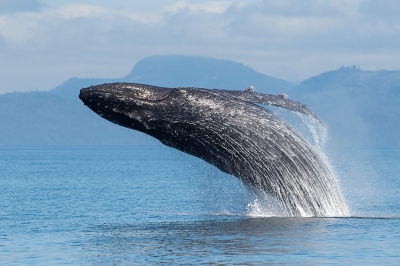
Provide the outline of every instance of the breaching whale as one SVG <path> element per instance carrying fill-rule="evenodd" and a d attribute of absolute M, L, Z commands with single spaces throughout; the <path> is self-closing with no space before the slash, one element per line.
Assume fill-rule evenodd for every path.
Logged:
<path fill-rule="evenodd" d="M 337 181 L 329 167 L 311 145 L 287 123 L 272 112 L 257 104 L 277 106 L 307 115 L 322 124 L 321 119 L 305 106 L 300 103 L 281 97 L 249 91 L 212 90 L 188 87 L 168 88 L 129 83 L 109 83 L 81 89 L 79 97 L 83 103 L 102 117 L 116 124 L 148 134 L 166 145 L 200 158 L 221 170 L 238 178 L 255 191 L 266 193 L 276 198 L 288 216 L 348 216 L 349 212 L 340 191 Z"/>

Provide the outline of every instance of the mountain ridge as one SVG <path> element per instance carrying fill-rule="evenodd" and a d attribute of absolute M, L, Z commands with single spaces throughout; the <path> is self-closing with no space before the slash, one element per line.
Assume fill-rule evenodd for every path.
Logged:
<path fill-rule="evenodd" d="M 291 83 L 259 73 L 249 67 L 237 62 L 223 59 L 216 59 L 205 57 L 175 55 L 155 56 L 145 58 L 136 63 L 131 72 L 125 77 L 113 79 L 89 78 L 72 78 L 48 92 L 66 97 L 75 99 L 83 85 L 87 87 L 91 85 L 96 85 L 104 83 L 123 82 L 138 83 L 164 87 L 199 87 L 211 89 L 216 88 L 221 89 L 242 90 L 250 86 L 255 86 L 256 90 L 260 92 L 275 94 L 290 90 L 293 86 Z"/>
<path fill-rule="evenodd" d="M 397 117 L 400 112 L 400 71 L 364 71 L 357 67 L 344 67 L 315 76 L 305 80 L 296 86 L 284 81 L 261 74 L 240 63 L 219 59 L 179 56 L 154 56 L 139 61 L 128 75 L 120 79 L 72 78 L 48 92 L 10 93 L 0 95 L 0 146 L 119 146 L 152 145 L 158 142 L 142 134 L 110 123 L 96 115 L 83 105 L 78 98 L 79 90 L 83 87 L 110 82 L 136 82 L 169 87 L 192 86 L 211 88 L 242 90 L 251 85 L 255 86 L 256 91 L 270 94 L 287 93 L 292 100 L 300 101 L 308 106 L 328 124 L 331 134 L 331 139 L 344 145 L 361 143 L 375 145 L 400 144 L 400 140 L 397 136 L 400 130 L 400 123 Z M 188 71 L 189 66 L 195 66 Z"/>

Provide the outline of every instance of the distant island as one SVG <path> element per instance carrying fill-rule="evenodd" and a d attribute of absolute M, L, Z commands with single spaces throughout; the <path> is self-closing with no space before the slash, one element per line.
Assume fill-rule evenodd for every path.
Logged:
<path fill-rule="evenodd" d="M 52 90 L 44 92 L 7 93 L 0 96 L 0 147 L 15 146 L 31 147 L 36 146 L 122 146 L 157 145 L 157 141 L 137 132 L 123 128 L 108 122 L 95 115 L 79 101 L 78 96 L 80 88 L 108 82 L 132 82 L 170 87 L 187 86 L 239 90 L 252 86 L 259 92 L 273 94 L 286 93 L 293 100 L 299 101 L 307 105 L 326 122 L 329 128 L 331 141 L 341 145 L 400 145 L 399 135 L 400 129 L 400 71 L 364 71 L 357 67 L 344 67 L 309 78 L 297 85 L 259 73 L 247 66 L 233 61 L 201 57 L 172 55 L 168 56 L 156 56 L 145 58 L 137 63 L 130 74 L 123 78 L 115 79 L 72 78 Z"/>

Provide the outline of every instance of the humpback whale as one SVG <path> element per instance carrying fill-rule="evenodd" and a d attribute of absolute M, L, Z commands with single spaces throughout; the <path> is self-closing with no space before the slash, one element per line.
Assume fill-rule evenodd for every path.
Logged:
<path fill-rule="evenodd" d="M 286 122 L 269 110 L 258 104 L 276 106 L 303 114 L 323 124 L 322 120 L 303 104 L 282 97 L 249 91 L 235 91 L 187 87 L 165 88 L 141 84 L 127 83 L 109 83 L 81 89 L 79 97 L 85 105 L 102 117 L 116 124 L 145 133 L 159 140 L 161 143 L 202 159 L 221 170 L 238 178 L 257 193 L 266 193 L 275 198 L 288 216 L 348 216 L 349 212 L 340 191 L 338 183 L 330 168 L 311 144 L 307 141 Z"/>

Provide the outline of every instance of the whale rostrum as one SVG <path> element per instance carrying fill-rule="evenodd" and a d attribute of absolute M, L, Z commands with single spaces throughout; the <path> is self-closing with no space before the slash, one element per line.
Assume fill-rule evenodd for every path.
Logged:
<path fill-rule="evenodd" d="M 304 105 L 282 97 L 249 91 L 211 90 L 191 87 L 165 88 L 140 84 L 126 83 L 109 83 L 82 89 L 79 96 L 85 105 L 104 118 L 116 124 L 148 134 L 168 146 L 200 158 L 221 170 L 238 178 L 257 193 L 266 193 L 275 198 L 289 216 L 348 216 L 349 212 L 340 191 L 337 181 L 330 168 L 315 149 L 285 121 L 259 104 L 278 106 L 310 117 L 322 125 L 323 121 Z"/>

